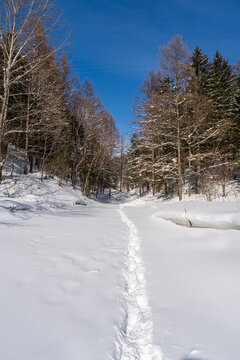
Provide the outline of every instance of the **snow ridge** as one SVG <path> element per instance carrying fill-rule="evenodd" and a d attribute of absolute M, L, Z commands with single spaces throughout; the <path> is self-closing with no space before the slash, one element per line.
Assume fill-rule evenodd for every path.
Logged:
<path fill-rule="evenodd" d="M 121 205 L 119 211 L 123 222 L 127 225 L 129 236 L 127 268 L 125 276 L 126 284 L 126 316 L 120 339 L 121 346 L 118 352 L 118 360 L 163 360 L 163 358 L 159 347 L 153 345 L 153 327 L 151 310 L 148 304 L 147 292 L 146 291 L 145 270 L 141 256 L 140 245 L 140 239 L 136 228 L 126 215 L 123 210 L 124 205 Z"/>

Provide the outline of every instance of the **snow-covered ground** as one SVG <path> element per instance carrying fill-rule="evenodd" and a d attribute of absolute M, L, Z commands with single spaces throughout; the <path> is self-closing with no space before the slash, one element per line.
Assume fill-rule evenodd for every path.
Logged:
<path fill-rule="evenodd" d="M 125 230 L 120 220 L 120 215 L 109 206 L 104 208 L 101 204 L 89 202 L 87 206 L 72 204 L 82 195 L 69 189 L 59 188 L 56 180 L 45 181 L 42 185 L 36 176 L 31 176 L 35 179 L 34 184 L 40 193 L 38 202 L 32 195 L 6 199 L 1 198 L 0 248 L 0 360 L 52 360 L 107 359 L 114 356 L 118 325 L 122 323 L 124 314 L 120 304 L 123 286 L 122 267 L 125 260 L 126 243 Z M 24 211 L 6 209 L 14 204 L 21 210 L 20 204 L 29 209 Z"/>
<path fill-rule="evenodd" d="M 171 221 L 176 224 L 181 225 L 192 227 L 206 228 L 219 229 L 235 229 L 240 230 L 240 209 L 238 209 L 238 202 L 234 201 L 221 201 L 205 202 L 198 201 L 178 202 L 178 203 L 162 205 L 159 210 L 154 216 L 162 219 Z"/>
<path fill-rule="evenodd" d="M 204 208 L 209 210 L 209 216 L 216 216 L 218 207 L 221 213 L 225 203 L 203 203 L 197 202 L 165 205 L 159 202 L 142 202 L 139 207 L 135 201 L 134 206 L 125 207 L 125 212 L 128 217 L 135 225 L 141 238 L 142 251 L 144 263 L 149 305 L 152 311 L 153 323 L 153 342 L 160 345 L 165 360 L 216 360 L 237 359 L 240 353 L 239 335 L 240 331 L 240 287 L 239 283 L 240 267 L 240 230 L 227 230 L 183 227 L 162 219 L 157 216 L 159 212 L 166 215 L 166 208 L 171 208 L 171 216 L 174 212 L 175 207 L 177 215 L 181 209 L 190 208 L 203 215 Z M 236 211 L 236 206 L 234 202 L 229 202 L 226 208 L 232 212 Z M 212 224 L 215 225 L 215 218 Z"/>
<path fill-rule="evenodd" d="M 79 190 L 73 191 L 67 183 L 59 186 L 57 179 L 40 180 L 36 173 L 17 180 L 7 178 L 0 188 L 0 360 L 76 360 L 234 360 L 239 357 L 240 349 L 239 335 L 240 331 L 240 252 L 239 209 L 235 200 L 221 202 L 189 201 L 180 203 L 149 199 L 133 200 L 114 191 L 111 197 L 102 194 L 97 201 L 84 199 Z"/>

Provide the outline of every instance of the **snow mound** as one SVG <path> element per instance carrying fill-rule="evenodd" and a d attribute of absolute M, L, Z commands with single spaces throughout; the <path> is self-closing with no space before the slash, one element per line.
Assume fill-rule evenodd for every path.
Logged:
<path fill-rule="evenodd" d="M 186 226 L 191 227 L 206 228 L 221 229 L 231 229 L 240 230 L 240 212 L 235 208 L 235 204 L 230 202 L 228 203 L 222 203 L 218 202 L 212 203 L 206 203 L 196 202 L 192 202 L 182 203 L 180 205 L 174 204 L 163 206 L 162 205 L 162 209 L 155 213 L 154 216 L 155 217 L 170 221 L 178 225 Z"/>
<path fill-rule="evenodd" d="M 66 209 L 75 205 L 86 205 L 87 201 L 79 189 L 73 190 L 70 184 L 60 183 L 58 178 L 49 177 L 41 182 L 41 176 L 38 172 L 33 174 L 22 175 L 15 177 L 5 177 L 4 181 L 1 183 L 0 200 L 0 211 L 6 212 L 7 211 L 15 212 L 20 211 L 32 212 L 45 211 L 49 212 L 58 209 Z"/>
<path fill-rule="evenodd" d="M 77 205 L 82 205 L 86 206 L 87 205 L 87 201 L 83 198 L 78 199 L 75 203 Z"/>

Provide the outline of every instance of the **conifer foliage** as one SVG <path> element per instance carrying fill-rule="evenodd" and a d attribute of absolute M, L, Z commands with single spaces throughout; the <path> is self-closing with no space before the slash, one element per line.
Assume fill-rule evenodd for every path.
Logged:
<path fill-rule="evenodd" d="M 79 184 L 83 193 L 88 196 L 92 192 L 97 193 L 106 187 L 110 188 L 118 186 L 121 190 L 125 189 L 138 188 L 141 195 L 144 191 L 161 192 L 166 196 L 176 192 L 181 200 L 184 192 L 201 194 L 209 192 L 212 183 L 221 183 L 224 195 L 227 181 L 236 178 L 239 166 L 240 146 L 240 61 L 233 67 L 217 50 L 211 62 L 197 45 L 191 55 L 179 34 L 159 49 L 159 69 L 155 71 L 151 70 L 145 80 L 135 103 L 136 119 L 133 123 L 134 131 L 126 155 L 124 149 L 124 142 L 116 126 L 113 116 L 104 106 L 99 96 L 95 93 L 93 85 L 89 79 L 81 80 L 72 73 L 71 64 L 66 53 L 62 49 L 62 44 L 57 45 L 57 18 L 51 0 L 3 0 L 0 9 L 0 183 L 3 179 L 3 166 L 9 154 L 9 150 L 14 148 L 21 152 L 24 158 L 23 174 L 32 172 L 35 164 L 39 169 L 43 180 L 44 174 L 57 175 L 61 180 L 70 181 L 74 189 Z"/>
<path fill-rule="evenodd" d="M 224 196 L 226 181 L 236 178 L 239 165 L 239 63 L 233 68 L 218 51 L 211 62 L 198 46 L 189 54 L 187 49 L 179 34 L 165 46 L 160 46 L 159 57 L 159 70 L 150 72 L 141 89 L 141 96 L 137 96 L 135 111 L 137 118 L 134 122 L 134 131 L 127 157 L 126 180 L 130 187 L 139 187 L 140 193 L 151 190 L 154 195 L 156 190 L 161 192 L 166 196 L 176 191 L 181 201 L 184 183 L 189 196 L 194 192 L 199 194 L 208 192 L 212 182 L 222 184 Z"/>

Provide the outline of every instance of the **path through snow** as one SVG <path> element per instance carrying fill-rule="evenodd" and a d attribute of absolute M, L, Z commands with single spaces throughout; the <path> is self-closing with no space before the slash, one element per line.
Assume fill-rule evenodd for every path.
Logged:
<path fill-rule="evenodd" d="M 151 310 L 149 306 L 146 288 L 145 271 L 141 255 L 140 244 L 140 239 L 136 228 L 123 211 L 124 205 L 121 205 L 119 210 L 123 222 L 127 225 L 128 231 L 128 237 L 129 241 L 128 246 L 128 257 L 125 277 L 126 283 L 126 316 L 121 337 L 121 347 L 119 350 L 119 356 L 120 360 L 162 360 L 163 358 L 159 347 L 153 345 L 153 326 Z"/>
<path fill-rule="evenodd" d="M 73 191 L 66 183 L 59 187 L 57 179 L 41 182 L 36 173 L 15 184 L 13 179 L 5 184 L 5 190 L 0 195 L 0 359 L 49 360 L 109 359 L 116 360 L 187 360 L 191 359 L 212 360 L 236 359 L 240 351 L 239 339 L 240 325 L 240 289 L 239 285 L 240 263 L 239 230 L 218 230 L 181 227 L 152 215 L 157 213 L 166 214 L 187 213 L 182 211 L 186 208 L 191 221 L 200 216 L 202 220 L 232 221 L 238 209 L 235 202 L 194 202 L 176 203 L 140 200 L 128 202 L 119 207 L 111 197 L 98 202 L 89 200 L 87 206 L 75 205 L 82 196 L 79 191 Z M 155 344 L 160 344 L 162 352 Z"/>

